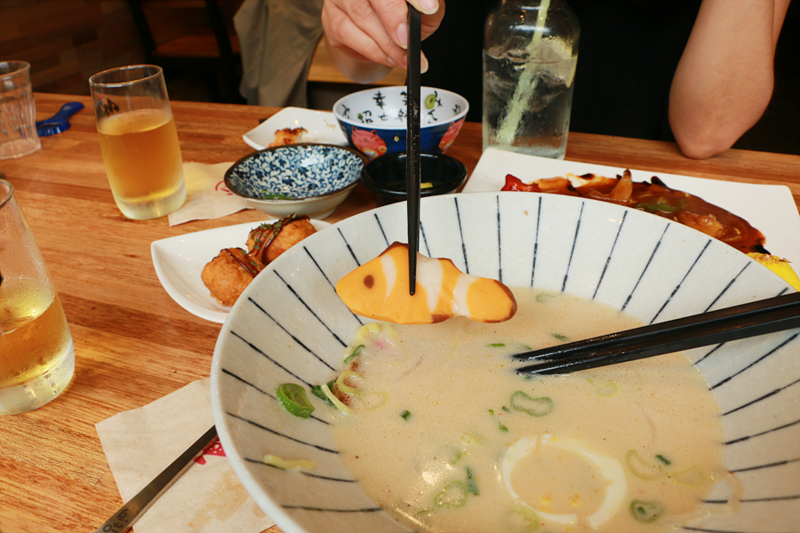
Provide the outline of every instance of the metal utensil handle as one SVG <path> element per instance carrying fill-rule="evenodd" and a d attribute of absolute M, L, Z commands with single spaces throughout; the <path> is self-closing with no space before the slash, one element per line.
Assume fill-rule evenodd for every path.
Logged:
<path fill-rule="evenodd" d="M 407 81 L 407 108 L 406 175 L 409 277 L 409 295 L 415 295 L 416 279 L 417 254 L 419 247 L 420 200 L 420 146 L 421 142 L 420 133 L 420 109 L 421 47 L 421 14 L 414 6 L 408 5 L 408 17 L 409 35 Z"/>
<path fill-rule="evenodd" d="M 163 471 L 96 530 L 95 533 L 122 533 L 130 528 L 169 487 L 191 466 L 193 459 L 202 453 L 205 448 L 217 435 L 217 429 L 213 426 L 196 441 Z"/>

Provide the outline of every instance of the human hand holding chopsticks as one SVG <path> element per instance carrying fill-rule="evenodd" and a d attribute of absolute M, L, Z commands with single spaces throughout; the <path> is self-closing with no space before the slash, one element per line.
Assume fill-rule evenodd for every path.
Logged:
<path fill-rule="evenodd" d="M 331 56 L 340 71 L 353 81 L 360 83 L 371 83 L 384 78 L 392 67 L 407 68 L 407 53 L 409 34 L 407 20 L 409 3 L 422 12 L 421 27 L 421 39 L 425 39 L 438 28 L 444 14 L 444 0 L 325 0 L 322 15 L 323 28 Z M 427 71 L 427 60 L 422 55 L 422 72 Z"/>

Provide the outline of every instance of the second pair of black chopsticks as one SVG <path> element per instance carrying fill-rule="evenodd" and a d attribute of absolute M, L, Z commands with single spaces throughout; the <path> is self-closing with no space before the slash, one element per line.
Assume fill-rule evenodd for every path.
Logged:
<path fill-rule="evenodd" d="M 559 374 L 599 367 L 705 346 L 796 328 L 800 328 L 800 292 L 785 295 L 687 317 L 557 346 L 513 355 L 513 360 L 533 363 L 514 369 L 518 374 Z"/>

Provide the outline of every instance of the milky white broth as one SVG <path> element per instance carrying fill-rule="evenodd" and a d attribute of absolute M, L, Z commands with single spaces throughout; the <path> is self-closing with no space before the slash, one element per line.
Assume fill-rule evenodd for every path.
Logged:
<path fill-rule="evenodd" d="M 545 376 L 526 379 L 515 374 L 508 355 L 524 350 L 523 345 L 537 348 L 640 326 L 638 320 L 601 305 L 573 297 L 514 289 L 520 310 L 512 320 L 498 324 L 481 324 L 461 318 L 426 326 L 398 326 L 368 335 L 363 353 L 354 360 L 356 369 L 365 379 L 350 378 L 345 382 L 364 390 L 351 401 L 354 414 L 337 414 L 332 430 L 342 461 L 369 497 L 403 523 L 416 530 L 443 532 L 509 532 L 560 531 L 657 532 L 671 530 L 678 516 L 697 509 L 721 472 L 722 433 L 717 404 L 701 374 L 684 354 L 675 354 L 561 376 Z"/>

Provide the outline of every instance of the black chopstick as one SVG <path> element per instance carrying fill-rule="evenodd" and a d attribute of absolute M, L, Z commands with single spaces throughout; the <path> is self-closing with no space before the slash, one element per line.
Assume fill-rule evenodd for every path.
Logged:
<path fill-rule="evenodd" d="M 420 202 L 420 142 L 420 88 L 421 66 L 421 13 L 409 4 L 408 21 L 409 32 L 408 51 L 407 86 L 407 124 L 406 177 L 409 275 L 409 295 L 415 295 L 416 279 L 417 254 L 419 246 Z"/>
<path fill-rule="evenodd" d="M 746 338 L 789 329 L 800 328 L 800 292 L 785 295 L 705 313 L 557 346 L 518 354 L 511 357 L 515 360 L 535 363 L 515 369 L 518 374 L 559 374 L 611 365 L 628 361 Z"/>

